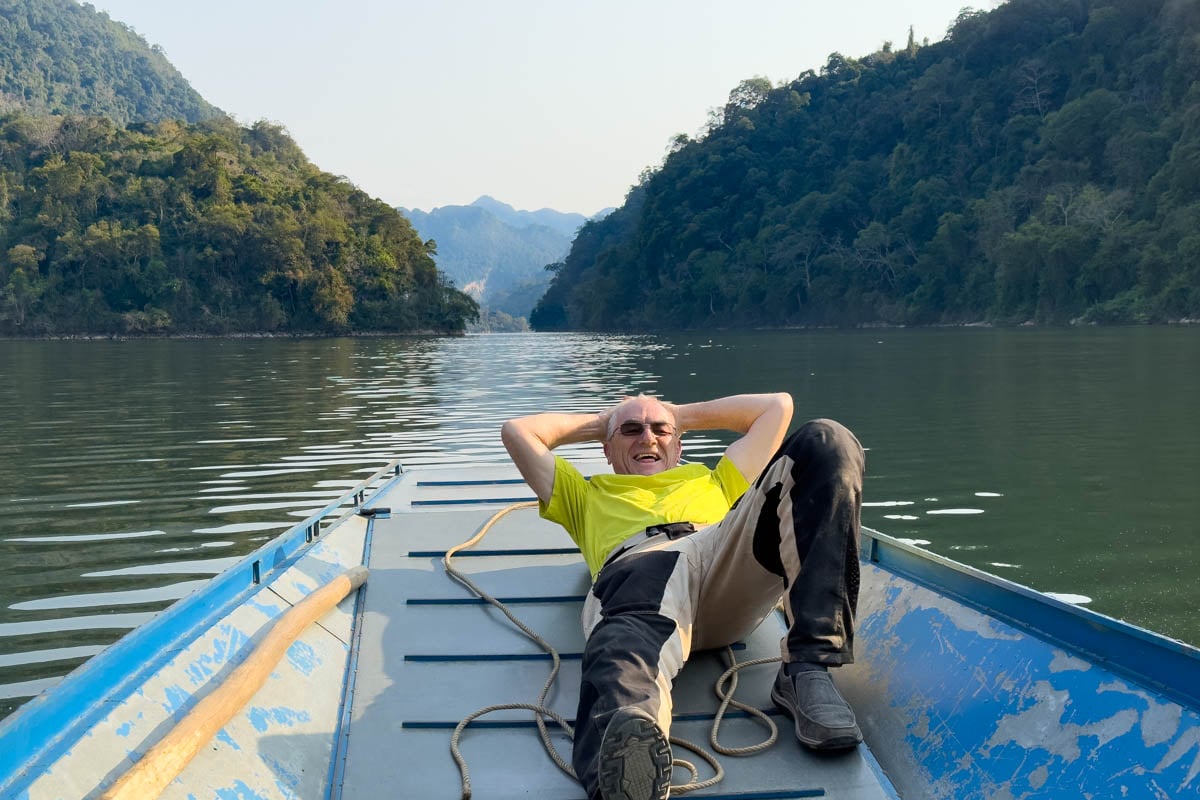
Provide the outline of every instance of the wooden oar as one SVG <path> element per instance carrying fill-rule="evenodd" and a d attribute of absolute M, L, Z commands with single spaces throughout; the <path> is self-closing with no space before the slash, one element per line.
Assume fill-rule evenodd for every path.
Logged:
<path fill-rule="evenodd" d="M 296 637 L 310 624 L 318 619 L 366 581 L 368 570 L 364 565 L 352 568 L 309 595 L 280 617 L 259 645 L 221 684 L 202 700 L 102 796 L 100 800 L 146 800 L 159 797 L 163 789 L 179 774 L 195 755 L 258 691 Z"/>

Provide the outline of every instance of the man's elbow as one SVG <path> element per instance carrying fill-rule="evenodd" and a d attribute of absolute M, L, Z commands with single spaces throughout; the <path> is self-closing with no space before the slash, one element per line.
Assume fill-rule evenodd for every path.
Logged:
<path fill-rule="evenodd" d="M 779 392 L 772 395 L 773 402 L 785 421 L 789 421 L 793 413 L 793 398 L 788 392 Z"/>
<path fill-rule="evenodd" d="M 521 440 L 522 436 L 519 421 L 515 419 L 510 419 L 502 424 L 500 432 L 501 440 L 507 452 L 512 456 L 514 453 L 514 449 Z"/>

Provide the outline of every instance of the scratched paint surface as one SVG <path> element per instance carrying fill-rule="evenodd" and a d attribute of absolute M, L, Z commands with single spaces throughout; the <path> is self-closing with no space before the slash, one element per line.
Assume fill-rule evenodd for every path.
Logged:
<path fill-rule="evenodd" d="M 839 670 L 839 679 L 867 729 L 868 742 L 904 797 L 1004 800 L 1027 798 L 1200 798 L 1200 714 L 1073 655 L 879 569 L 864 564 L 863 593 L 860 599 L 856 665 Z"/>
<path fill-rule="evenodd" d="M 323 796 L 338 718 L 353 603 L 350 597 L 314 625 L 310 625 L 289 648 L 264 685 L 241 712 L 224 727 L 162 795 L 163 800 L 190 798 L 259 798 L 269 800 Z M 361 563 L 365 523 L 357 518 L 328 533 L 272 585 L 235 609 L 195 641 L 101 721 L 29 787 L 22 800 L 98 797 L 100 787 L 114 780 L 193 707 L 198 692 L 208 691 L 214 678 L 224 677 L 244 658 L 268 625 L 298 600 L 350 566 Z"/>

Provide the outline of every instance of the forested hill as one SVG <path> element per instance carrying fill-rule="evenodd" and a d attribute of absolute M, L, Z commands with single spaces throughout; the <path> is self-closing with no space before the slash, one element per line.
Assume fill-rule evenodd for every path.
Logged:
<path fill-rule="evenodd" d="M 394 209 L 314 166 L 280 127 L 265 122 L 241 127 L 202 99 L 160 53 L 125 26 L 74 0 L 0 0 L 0 335 L 42 335 L 411 332 L 460 332 L 479 315 L 476 303 L 449 283 L 408 221 Z"/>
<path fill-rule="evenodd" d="M 698 141 L 680 135 L 660 169 L 646 175 L 615 214 L 584 227 L 531 320 L 538 329 L 652 329 L 706 326 L 997 323 L 1135 322 L 1200 319 L 1200 4 L 1192 0 L 1012 0 L 990 12 L 965 11 L 952 23 L 946 40 L 923 47 L 912 41 L 858 59 L 832 54 L 823 69 L 776 88 L 761 78 L 744 81 Z"/>
<path fill-rule="evenodd" d="M 3 0 L 0 4 L 0 112 L 19 110 L 34 114 L 77 114 L 106 116 L 120 123 L 177 119 L 195 122 L 222 114 L 195 91 L 156 47 L 152 47 L 131 29 L 86 4 L 81 5 L 73 0 Z"/>
<path fill-rule="evenodd" d="M 11 114 L 0 118 L 0 335 L 26 335 L 174 333 L 413 331 L 460 332 L 477 314 L 476 303 L 447 282 L 410 224 L 393 208 L 312 165 L 281 128 L 262 122 L 245 129 L 224 117 L 190 125 L 168 121 L 119 127 L 104 117 L 34 117 Z"/>

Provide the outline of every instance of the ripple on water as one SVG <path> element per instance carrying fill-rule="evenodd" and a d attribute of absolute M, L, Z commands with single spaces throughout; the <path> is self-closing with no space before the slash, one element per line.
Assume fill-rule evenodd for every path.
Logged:
<path fill-rule="evenodd" d="M 56 677 L 37 679 L 12 683 L 0 683 L 0 699 L 9 699 L 32 698 L 46 691 L 59 683 L 64 676 L 54 676 Z"/>
<path fill-rule="evenodd" d="M 63 647 L 25 651 L 9 654 L 0 653 L 0 668 L 68 660 L 94 655 L 105 649 L 105 645 L 80 645 L 82 646 Z"/>
<path fill-rule="evenodd" d="M 75 631 L 121 630 L 134 628 L 150 620 L 155 616 L 155 612 L 139 612 L 137 613 L 118 613 L 94 615 L 83 615 L 59 618 L 0 623 L 0 638 Z"/>
<path fill-rule="evenodd" d="M 132 539 L 166 535 L 166 531 L 158 530 L 143 531 L 120 533 L 111 533 L 22 537 L 15 537 L 7 538 L 3 541 L 12 542 L 42 544 L 61 543 L 75 543 L 112 541 L 126 539 Z"/>
<path fill-rule="evenodd" d="M 315 468 L 293 467 L 279 468 L 223 472 L 224 479 L 239 479 L 268 477 L 286 475 L 293 475 L 314 472 Z M 224 470 L 228 467 L 221 466 L 219 467 L 194 467 L 191 469 Z"/>
<path fill-rule="evenodd" d="M 243 557 L 235 556 L 221 558 L 168 562 L 89 572 L 83 573 L 81 577 L 89 578 L 140 575 L 201 574 L 216 575 L 235 565 Z"/>
<path fill-rule="evenodd" d="M 157 553 L 173 553 L 196 552 L 206 549 L 217 549 L 235 546 L 236 542 L 230 541 L 209 541 L 203 542 L 196 546 L 174 547 L 161 549 L 154 551 Z"/>
<path fill-rule="evenodd" d="M 153 612 L 118 602 L 122 596 L 93 590 L 94 582 L 112 581 L 146 599 L 166 588 L 161 603 L 171 602 L 163 575 L 204 575 L 251 552 L 331 493 L 396 457 L 409 466 L 456 464 L 465 456 L 484 462 L 507 461 L 498 437 L 499 424 L 509 417 L 545 410 L 600 410 L 637 391 L 698 392 L 712 369 L 714 348 L 659 338 L 571 334 L 438 339 L 129 343 L 116 356 L 75 359 L 69 374 L 44 369 L 45 381 L 25 381 L 16 390 L 17 409 L 0 396 L 0 427 L 27 438 L 16 443 L 31 455 L 23 463 L 0 464 L 0 483 L 5 493 L 3 539 L 12 543 L 0 564 L 0 654 L 39 653 L 20 667 L 0 660 L 0 685 L 49 686 L 87 652 L 61 658 L 50 653 L 67 637 L 80 637 L 69 644 L 90 648 L 152 618 Z M 937 497 L 920 497 L 935 486 L 912 483 L 912 500 L 902 500 L 906 488 L 896 485 L 866 507 L 887 510 L 909 530 L 937 526 L 932 514 L 983 513 L 983 509 L 947 509 Z M 39 601 L 10 589 L 21 579 L 42 574 L 52 561 L 56 578 L 35 590 L 53 597 L 94 598 L 95 607 L 31 610 L 6 608 L 9 603 Z M 715 458 L 726 439 L 687 435 L 689 458 Z M 599 446 L 564 447 L 567 456 L 596 457 Z M 829 374 L 819 364 L 796 364 L 796 375 Z M 975 492 L 989 512 L 1003 505 L 987 500 L 1000 492 Z M 160 364 L 147 359 L 151 348 L 172 354 Z M 904 540 L 921 547 L 927 539 Z"/>
<path fill-rule="evenodd" d="M 301 508 L 308 509 L 312 508 L 312 501 L 304 499 L 294 499 L 275 502 L 261 502 L 218 506 L 211 509 L 211 514 L 227 514 L 253 512 L 281 509 L 288 509 Z M 318 506 L 315 510 L 320 510 L 323 506 Z"/>
<path fill-rule="evenodd" d="M 75 508 L 79 509 L 92 508 L 98 508 L 138 504 L 143 501 L 137 500 L 112 500 L 110 501 L 101 501 L 65 504 L 65 508 Z"/>
<path fill-rule="evenodd" d="M 7 605 L 10 610 L 27 611 L 59 610 L 77 608 L 91 608 L 172 601 L 184 597 L 205 584 L 207 580 L 181 581 L 180 582 L 152 588 L 119 591 L 87 593 L 72 595 L 59 595 L 15 603 Z"/>
<path fill-rule="evenodd" d="M 294 523 L 290 521 L 265 521 L 259 522 L 230 523 L 225 525 L 192 529 L 195 534 L 227 534 L 247 532 L 255 532 L 267 530 L 283 530 L 291 527 Z"/>

